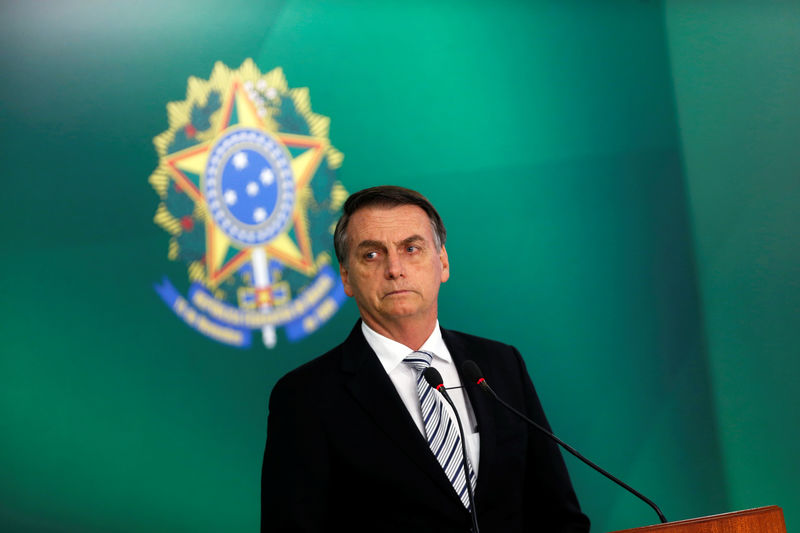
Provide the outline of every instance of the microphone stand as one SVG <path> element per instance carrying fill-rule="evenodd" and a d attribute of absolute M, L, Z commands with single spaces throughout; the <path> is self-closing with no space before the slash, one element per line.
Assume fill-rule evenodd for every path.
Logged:
<path fill-rule="evenodd" d="M 614 476 L 589 460 L 582 455 L 576 450 L 549 431 L 529 418 L 500 398 L 482 377 L 476 384 L 481 388 L 491 394 L 500 404 L 542 432 L 557 443 L 574 456 L 598 472 L 627 490 L 650 506 L 658 515 L 662 523 L 666 523 L 668 521 L 656 504 L 624 482 Z"/>

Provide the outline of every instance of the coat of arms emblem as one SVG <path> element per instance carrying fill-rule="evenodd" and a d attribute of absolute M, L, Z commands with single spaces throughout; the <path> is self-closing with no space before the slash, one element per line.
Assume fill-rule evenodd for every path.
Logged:
<path fill-rule="evenodd" d="M 290 88 L 280 67 L 262 74 L 252 60 L 246 60 L 237 71 L 217 62 L 208 81 L 190 77 L 185 100 L 167 104 L 169 129 L 153 139 L 160 161 L 149 181 L 161 199 L 153 220 L 169 234 L 168 258 L 187 264 L 187 290 L 185 295 L 166 277 L 154 288 L 162 298 L 187 325 L 218 341 L 241 347 L 250 346 L 253 331 L 260 331 L 265 347 L 275 346 L 279 326 L 291 342 L 314 332 L 336 312 L 346 297 L 336 270 L 332 267 L 331 234 L 347 192 L 335 176 L 344 156 L 329 143 L 329 118 L 312 112 L 307 88 Z"/>

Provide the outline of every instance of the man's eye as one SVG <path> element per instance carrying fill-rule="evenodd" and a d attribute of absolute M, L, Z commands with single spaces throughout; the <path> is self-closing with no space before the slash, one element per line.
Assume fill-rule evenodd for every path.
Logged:
<path fill-rule="evenodd" d="M 364 254 L 364 258 L 370 260 L 368 259 L 373 259 L 377 257 L 377 252 L 373 251 L 372 251 Z"/>
<path fill-rule="evenodd" d="M 414 253 L 419 251 L 419 247 L 415 245 L 411 245 L 407 247 L 406 250 L 409 253 Z"/>

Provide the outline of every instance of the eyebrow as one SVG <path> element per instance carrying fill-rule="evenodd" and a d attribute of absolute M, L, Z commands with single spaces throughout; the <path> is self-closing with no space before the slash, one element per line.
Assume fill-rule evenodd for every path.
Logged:
<path fill-rule="evenodd" d="M 360 242 L 356 247 L 357 249 L 370 248 L 381 248 L 381 249 L 385 248 L 384 244 L 380 241 L 372 240 L 364 240 Z"/>
<path fill-rule="evenodd" d="M 410 244 L 416 242 L 422 241 L 423 242 L 425 241 L 424 237 L 421 236 L 417 234 L 413 234 L 415 235 L 410 236 L 403 240 L 398 244 L 404 244 L 402 245 Z"/>
<path fill-rule="evenodd" d="M 385 245 L 382 241 L 372 240 L 364 240 L 359 242 L 356 248 L 360 249 L 367 248 L 375 248 L 384 249 Z M 397 243 L 399 245 L 405 245 L 417 242 L 423 242 L 426 240 L 421 235 L 415 234 L 402 240 Z"/>

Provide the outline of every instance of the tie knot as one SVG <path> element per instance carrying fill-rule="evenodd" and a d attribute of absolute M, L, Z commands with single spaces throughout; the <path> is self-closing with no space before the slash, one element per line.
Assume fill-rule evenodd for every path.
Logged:
<path fill-rule="evenodd" d="M 430 366 L 434 355 L 429 352 L 423 351 L 415 351 L 406 357 L 403 362 L 413 367 L 419 372 L 421 372 Z"/>

